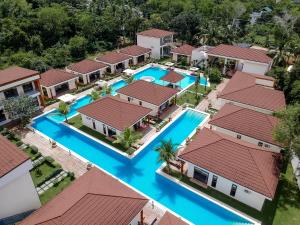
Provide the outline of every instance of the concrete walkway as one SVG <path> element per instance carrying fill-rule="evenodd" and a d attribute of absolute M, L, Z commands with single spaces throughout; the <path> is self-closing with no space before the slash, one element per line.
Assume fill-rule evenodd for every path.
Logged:
<path fill-rule="evenodd" d="M 43 156 L 51 156 L 54 160 L 60 164 L 65 171 L 75 172 L 74 173 L 76 178 L 80 176 L 86 172 L 87 164 L 65 150 L 57 146 L 56 148 L 52 148 L 51 143 L 46 139 L 38 134 L 28 130 L 21 132 L 22 141 L 29 144 L 34 145 L 37 147 Z"/>
<path fill-rule="evenodd" d="M 229 81 L 230 80 L 226 78 L 225 77 L 219 85 L 217 85 L 216 89 L 211 91 L 206 98 L 201 101 L 196 108 L 198 110 L 202 111 L 206 111 L 208 108 L 210 102 L 212 104 L 212 108 L 219 109 L 219 107 L 217 103 L 217 97 L 225 87 Z"/>

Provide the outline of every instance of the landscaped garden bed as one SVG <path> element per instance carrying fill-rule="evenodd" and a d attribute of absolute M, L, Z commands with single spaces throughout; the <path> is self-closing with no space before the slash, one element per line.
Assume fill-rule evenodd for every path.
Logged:
<path fill-rule="evenodd" d="M 178 105 L 182 105 L 187 103 L 192 105 L 194 106 L 198 105 L 200 101 L 201 101 L 203 97 L 202 98 L 201 94 L 197 94 L 196 96 L 196 94 L 191 92 L 187 90 L 188 91 L 186 91 L 177 98 L 176 102 Z"/>

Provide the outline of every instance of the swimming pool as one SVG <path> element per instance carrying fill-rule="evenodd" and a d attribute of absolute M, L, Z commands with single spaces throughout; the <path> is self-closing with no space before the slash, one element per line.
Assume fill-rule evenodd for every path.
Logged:
<path fill-rule="evenodd" d="M 89 161 L 115 176 L 163 205 L 183 217 L 196 224 L 215 225 L 224 225 L 253 224 L 245 219 L 204 198 L 169 180 L 156 173 L 156 170 L 162 165 L 157 160 L 158 154 L 154 149 L 159 146 L 161 140 L 171 140 L 175 143 L 181 144 L 201 123 L 208 115 L 190 109 L 186 110 L 141 151 L 136 157 L 131 160 L 121 155 L 83 135 L 60 123 L 56 123 L 49 119 L 46 115 L 36 118 L 32 126 L 33 128 L 54 140 Z"/>
<path fill-rule="evenodd" d="M 123 80 L 120 80 L 116 82 L 111 85 L 112 91 L 111 90 L 111 95 L 115 96 L 116 94 L 117 96 L 117 92 L 116 91 L 121 88 L 127 85 L 127 82 Z"/>

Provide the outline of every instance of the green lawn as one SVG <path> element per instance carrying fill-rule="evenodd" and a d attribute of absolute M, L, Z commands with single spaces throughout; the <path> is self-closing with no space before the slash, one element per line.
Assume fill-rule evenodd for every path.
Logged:
<path fill-rule="evenodd" d="M 32 170 L 30 171 L 33 182 L 35 186 L 40 183 L 44 181 L 52 174 L 57 170 L 59 169 L 59 167 L 51 166 L 50 163 L 49 163 L 45 161 L 40 165 L 36 167 Z M 39 173 L 38 171 L 40 171 L 40 175 Z"/>
<path fill-rule="evenodd" d="M 193 93 L 187 91 L 186 90 L 183 94 L 178 97 L 176 102 L 178 105 L 182 105 L 186 103 L 191 104 L 195 106 L 202 100 L 202 96 L 198 95 L 198 99 L 196 99 L 196 95 Z"/>
<path fill-rule="evenodd" d="M 205 90 L 205 86 L 201 85 L 198 86 L 198 92 L 203 94 L 207 94 L 210 90 L 216 89 L 214 88 L 218 85 L 216 83 L 212 83 L 211 82 L 210 87 L 206 87 L 206 88 Z M 195 86 L 196 85 L 192 85 L 189 89 L 188 87 L 188 90 L 194 92 L 196 91 Z"/>
<path fill-rule="evenodd" d="M 57 195 L 68 186 L 70 185 L 72 181 L 70 177 L 66 176 L 68 177 L 66 177 L 56 185 L 53 186 L 42 194 L 40 197 L 41 202 L 43 205 L 53 198 Z"/>
<path fill-rule="evenodd" d="M 275 197 L 272 202 L 266 201 L 263 208 L 261 212 L 258 211 L 228 196 L 209 187 L 207 189 L 203 188 L 192 182 L 191 182 L 187 176 L 183 176 L 178 172 L 172 171 L 172 174 L 170 174 L 183 182 L 220 201 L 260 221 L 262 221 L 262 225 L 298 225 L 300 220 L 300 194 L 293 176 L 291 165 L 289 165 L 286 172 L 280 182 L 278 186 L 277 192 Z"/>
<path fill-rule="evenodd" d="M 95 138 L 100 140 L 118 149 L 123 152 L 130 154 L 134 153 L 132 151 L 134 150 L 130 149 L 128 150 L 123 147 L 123 146 L 119 144 L 115 144 L 110 141 L 111 140 L 106 139 L 106 136 L 82 124 L 82 120 L 80 115 L 79 115 L 69 119 L 68 123 L 78 129 L 94 137 Z"/>

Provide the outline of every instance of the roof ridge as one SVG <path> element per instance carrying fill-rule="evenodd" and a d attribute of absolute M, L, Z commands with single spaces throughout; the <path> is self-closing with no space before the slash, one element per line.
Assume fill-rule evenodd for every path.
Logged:
<path fill-rule="evenodd" d="M 228 113 L 224 115 L 214 119 L 214 118 L 211 119 L 209 123 L 213 121 L 215 121 L 223 118 L 230 115 L 237 113 L 237 112 L 245 110 L 246 109 L 238 106 L 232 105 L 235 107 L 240 108 L 236 110 L 236 111 Z M 217 114 L 216 115 L 217 117 Z"/>
<path fill-rule="evenodd" d="M 225 94 L 221 94 L 220 97 L 223 96 L 234 93 L 244 90 L 251 88 L 256 86 L 255 82 L 253 85 L 243 88 L 241 88 L 237 90 L 230 92 L 229 92 Z"/>

